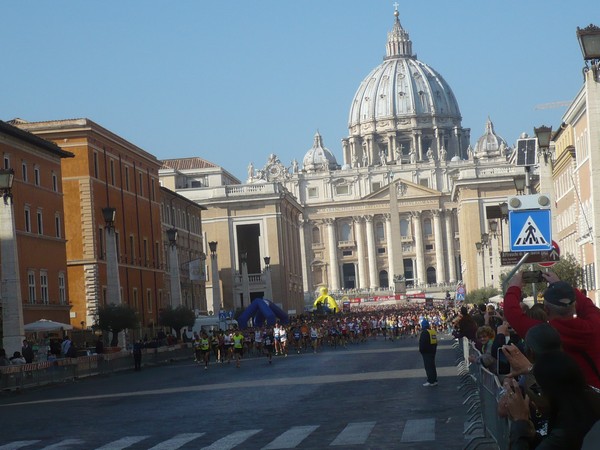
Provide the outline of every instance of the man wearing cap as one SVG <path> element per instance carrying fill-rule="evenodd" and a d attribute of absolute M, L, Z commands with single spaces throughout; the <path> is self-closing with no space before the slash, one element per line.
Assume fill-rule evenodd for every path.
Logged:
<path fill-rule="evenodd" d="M 420 323 L 422 329 L 419 341 L 419 351 L 422 356 L 427 377 L 427 382 L 422 385 L 428 387 L 437 386 L 437 372 L 435 363 L 435 359 L 437 347 L 437 335 L 435 331 L 430 328 L 430 324 L 425 318 Z"/>
<path fill-rule="evenodd" d="M 582 369 L 585 375 L 587 383 L 600 389 L 600 310 L 587 298 L 579 291 L 566 282 L 562 281 L 553 273 L 543 273 L 543 276 L 549 284 L 544 293 L 544 308 L 547 314 L 549 323 L 559 332 L 564 351 L 574 358 Z M 542 322 L 535 319 L 529 318 L 520 307 L 522 279 L 521 274 L 516 274 L 512 279 L 504 297 L 504 305 L 505 317 L 517 333 L 521 336 L 526 336 L 529 329 Z"/>

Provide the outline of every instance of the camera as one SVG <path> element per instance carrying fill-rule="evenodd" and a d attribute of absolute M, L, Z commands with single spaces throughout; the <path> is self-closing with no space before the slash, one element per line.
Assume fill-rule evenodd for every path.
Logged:
<path fill-rule="evenodd" d="M 543 276 L 543 272 L 539 270 L 535 271 L 524 271 L 522 274 L 522 282 L 525 283 L 534 283 L 545 282 L 546 280 Z"/>

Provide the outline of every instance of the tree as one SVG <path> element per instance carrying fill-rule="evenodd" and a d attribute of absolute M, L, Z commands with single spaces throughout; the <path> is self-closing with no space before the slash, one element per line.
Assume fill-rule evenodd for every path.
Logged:
<path fill-rule="evenodd" d="M 499 294 L 499 290 L 493 287 L 485 287 L 483 288 L 476 289 L 467 293 L 465 300 L 466 303 L 478 304 L 483 303 L 487 303 L 491 297 L 493 297 Z"/>
<path fill-rule="evenodd" d="M 573 255 L 568 253 L 562 257 L 550 270 L 552 271 L 562 280 L 567 282 L 577 288 L 581 288 L 583 284 L 583 270 L 581 266 Z"/>
<path fill-rule="evenodd" d="M 184 327 L 193 327 L 196 318 L 194 311 L 183 305 L 173 308 L 170 305 L 159 312 L 159 322 L 161 326 L 172 328 L 175 330 L 178 341 L 181 336 L 181 329 Z"/>
<path fill-rule="evenodd" d="M 112 334 L 112 339 L 110 345 L 114 347 L 118 345 L 118 333 L 126 329 L 135 328 L 139 322 L 137 312 L 127 304 L 110 304 L 98 309 L 98 327 L 105 331 L 110 331 Z"/>

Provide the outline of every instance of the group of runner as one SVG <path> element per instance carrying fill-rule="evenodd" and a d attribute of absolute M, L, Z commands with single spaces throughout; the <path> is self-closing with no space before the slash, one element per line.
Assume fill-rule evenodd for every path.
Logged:
<path fill-rule="evenodd" d="M 324 347 L 341 348 L 366 342 L 370 339 L 381 339 L 393 341 L 397 339 L 416 337 L 420 334 L 420 323 L 423 318 L 427 319 L 433 328 L 440 332 L 447 332 L 455 313 L 441 306 L 427 307 L 420 305 L 402 305 L 404 306 L 373 308 L 326 316 L 303 315 L 295 318 L 288 324 L 277 323 L 273 326 L 249 327 L 243 330 L 233 329 L 226 331 L 218 330 L 212 333 L 202 331 L 200 335 L 195 335 L 193 342 L 195 361 L 203 364 L 207 370 L 212 355 L 217 363 L 230 363 L 233 359 L 239 368 L 242 356 L 265 356 L 271 365 L 274 356 L 287 357 L 290 352 L 303 353 L 317 353 Z"/>

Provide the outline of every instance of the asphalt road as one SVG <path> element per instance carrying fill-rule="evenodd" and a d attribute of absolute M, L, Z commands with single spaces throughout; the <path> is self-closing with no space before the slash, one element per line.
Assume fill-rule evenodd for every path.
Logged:
<path fill-rule="evenodd" d="M 458 378 L 451 338 L 442 338 L 438 346 L 437 360 L 439 385 L 435 387 L 422 387 L 426 380 L 421 358 L 417 350 L 417 339 L 409 338 L 392 342 L 381 339 L 337 349 L 326 348 L 321 352 L 274 357 L 272 365 L 257 357 L 243 360 L 240 369 L 233 364 L 212 364 L 207 371 L 191 360 L 105 377 L 91 378 L 16 394 L 0 395 L 0 449 L 170 449 L 329 449 L 462 449 L 466 443 L 462 435 L 466 411 L 457 388 Z"/>

